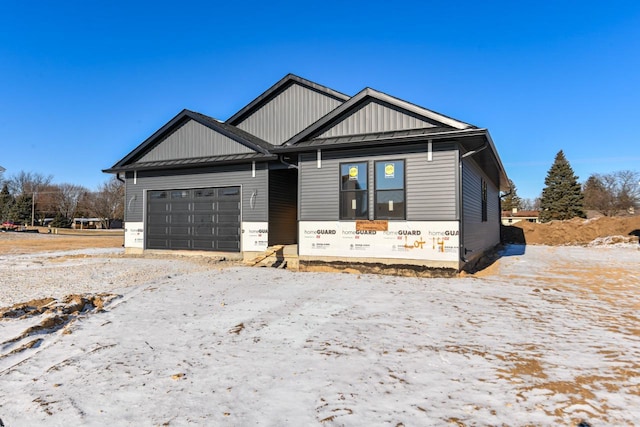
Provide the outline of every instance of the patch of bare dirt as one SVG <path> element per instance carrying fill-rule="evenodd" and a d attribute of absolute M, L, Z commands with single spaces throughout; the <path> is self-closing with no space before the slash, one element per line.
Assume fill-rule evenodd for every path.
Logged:
<path fill-rule="evenodd" d="M 75 230 L 66 230 L 60 234 L 49 234 L 45 228 L 42 232 L 35 233 L 27 232 L 0 232 L 0 254 L 25 254 L 52 251 L 62 251 L 93 248 L 122 248 L 124 241 L 124 231 Z"/>
<path fill-rule="evenodd" d="M 43 316 L 39 323 L 29 327 L 16 336 L 5 341 L 0 344 L 3 351 L 0 355 L 0 359 L 38 347 L 44 340 L 47 335 L 58 331 L 64 328 L 64 333 L 71 333 L 70 326 L 81 313 L 98 312 L 104 310 L 104 306 L 114 300 L 119 295 L 103 293 L 95 295 L 69 295 L 59 301 L 53 298 L 46 298 L 33 300 L 23 303 L 19 303 L 9 307 L 0 309 L 0 319 L 19 319 L 34 318 L 38 316 Z"/>
<path fill-rule="evenodd" d="M 610 241 L 602 243 L 620 243 L 633 242 L 638 243 L 638 237 L 640 233 L 640 215 L 630 217 L 603 217 L 588 219 L 575 218 L 567 221 L 552 221 L 548 223 L 539 224 L 527 222 L 520 222 L 511 226 L 503 227 L 503 237 L 506 243 L 514 243 L 544 245 L 554 246 L 559 245 L 586 245 L 597 239 L 609 238 Z"/>

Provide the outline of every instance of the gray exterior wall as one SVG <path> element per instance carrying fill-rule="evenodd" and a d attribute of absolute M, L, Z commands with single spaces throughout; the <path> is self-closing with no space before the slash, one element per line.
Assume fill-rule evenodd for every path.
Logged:
<path fill-rule="evenodd" d="M 388 147 L 376 149 L 322 152 L 322 168 L 318 169 L 316 153 L 306 153 L 301 155 L 299 165 L 299 220 L 306 221 L 339 220 L 339 197 L 340 179 L 339 164 L 344 162 L 363 161 L 371 161 L 369 165 L 369 207 L 374 206 L 373 176 L 374 160 L 405 160 L 406 216 L 407 221 L 442 221 L 457 220 L 458 180 L 458 152 L 454 143 L 442 144 L 434 144 L 433 161 L 427 161 L 427 143 L 394 149 Z M 373 209 L 370 209 L 370 219 L 373 219 Z"/>
<path fill-rule="evenodd" d="M 500 203 L 498 187 L 486 177 L 472 159 L 463 159 L 462 184 L 463 224 L 463 235 L 461 235 L 461 246 L 469 251 L 464 256 L 470 260 L 480 256 L 482 252 L 500 243 Z M 483 177 L 487 183 L 487 222 L 482 222 L 482 210 L 481 181 Z"/>
<path fill-rule="evenodd" d="M 315 91 L 296 84 L 293 84 L 237 125 L 237 127 L 275 145 L 280 145 L 334 109 L 342 104 L 342 102 Z"/>
<path fill-rule="evenodd" d="M 242 221 L 268 221 L 268 172 L 266 163 L 256 163 L 256 176 L 252 178 L 251 164 L 245 164 L 184 170 L 155 171 L 139 171 L 134 185 L 134 172 L 126 172 L 125 197 L 125 222 L 141 222 L 145 221 L 144 202 L 144 190 L 162 190 L 236 186 L 240 185 L 242 189 Z M 251 209 L 251 196 L 256 192 L 254 207 Z"/>
<path fill-rule="evenodd" d="M 368 103 L 328 130 L 319 136 L 322 137 L 332 137 L 348 135 L 371 133 L 412 129 L 436 127 L 431 123 L 406 113 L 374 101 Z"/>
<path fill-rule="evenodd" d="M 159 144 L 153 148 L 141 158 L 137 161 L 141 162 L 170 160 L 201 157 L 247 153 L 253 153 L 255 151 L 209 128 L 191 119 L 175 131 Z"/>

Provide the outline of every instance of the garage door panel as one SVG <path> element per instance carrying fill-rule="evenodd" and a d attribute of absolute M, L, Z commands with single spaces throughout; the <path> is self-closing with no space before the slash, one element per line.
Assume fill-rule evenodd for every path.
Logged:
<path fill-rule="evenodd" d="M 218 242 L 217 245 L 216 250 L 223 251 L 228 251 L 239 252 L 240 250 L 239 243 L 237 242 Z"/>
<path fill-rule="evenodd" d="M 216 226 L 216 235 L 220 237 L 225 236 L 238 236 L 239 232 L 237 228 Z"/>
<path fill-rule="evenodd" d="M 218 214 L 213 222 L 216 223 L 239 223 L 240 219 L 238 215 L 232 214 Z"/>
<path fill-rule="evenodd" d="M 190 243 L 190 239 L 170 239 L 169 241 L 170 249 L 191 249 Z"/>
<path fill-rule="evenodd" d="M 169 231 L 168 227 L 156 225 L 157 226 L 148 226 L 147 229 L 147 233 L 151 236 L 156 236 L 153 238 L 158 238 L 162 240 L 164 240 L 163 236 L 168 235 Z"/>
<path fill-rule="evenodd" d="M 215 208 L 215 204 L 213 202 L 209 201 L 196 201 L 194 202 L 193 203 L 193 208 L 195 212 L 210 212 Z"/>
<path fill-rule="evenodd" d="M 149 248 L 168 248 L 169 246 L 169 242 L 165 239 L 155 239 L 151 238 L 150 240 L 149 238 L 147 244 Z"/>
<path fill-rule="evenodd" d="M 213 250 L 217 249 L 214 246 L 214 242 L 210 240 L 204 240 L 202 241 L 198 240 L 194 240 L 193 243 L 193 249 L 200 250 Z"/>
<path fill-rule="evenodd" d="M 165 203 L 151 203 L 147 204 L 147 213 L 152 214 L 160 215 L 169 212 L 169 206 Z"/>
<path fill-rule="evenodd" d="M 173 224 L 189 224 L 191 221 L 191 215 L 187 212 L 181 212 L 175 213 L 174 211 L 170 217 L 170 223 Z"/>
<path fill-rule="evenodd" d="M 211 224 L 216 220 L 215 215 L 211 213 L 211 209 L 206 213 L 197 213 L 193 214 L 194 224 L 200 224 L 207 223 Z"/>
<path fill-rule="evenodd" d="M 147 224 L 150 225 L 163 225 L 168 224 L 168 220 L 167 215 L 161 214 L 163 215 L 151 214 L 147 216 Z"/>
<path fill-rule="evenodd" d="M 172 204 L 171 207 L 170 212 L 173 214 L 184 214 L 188 215 L 191 211 L 191 209 L 190 204 L 186 203 L 180 203 L 178 204 Z"/>
<path fill-rule="evenodd" d="M 214 235 L 215 237 L 215 228 L 211 226 L 207 227 L 201 226 L 203 227 L 195 227 L 193 237 L 194 239 L 201 238 L 211 240 Z"/>
<path fill-rule="evenodd" d="M 190 227 L 186 225 L 172 225 L 172 226 L 168 228 L 168 234 L 175 237 L 180 238 L 184 237 L 185 238 L 191 234 L 191 227 Z"/>
<path fill-rule="evenodd" d="M 215 209 L 219 212 L 226 212 L 224 211 L 231 212 L 237 211 L 241 208 L 239 202 L 231 201 L 222 201 L 217 203 L 217 209 Z"/>
<path fill-rule="evenodd" d="M 179 190 L 152 190 L 148 192 L 147 215 L 147 248 L 152 249 L 186 249 L 231 251 L 236 252 L 240 251 L 240 187 L 226 187 L 224 188 L 214 188 Z"/>

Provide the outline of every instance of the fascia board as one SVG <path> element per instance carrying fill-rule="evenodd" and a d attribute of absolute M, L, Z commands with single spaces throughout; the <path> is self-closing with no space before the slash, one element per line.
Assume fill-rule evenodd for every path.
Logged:
<path fill-rule="evenodd" d="M 187 114 L 188 110 L 184 109 L 175 116 L 168 122 L 163 126 L 146 139 L 133 150 L 123 158 L 120 161 L 116 162 L 112 168 L 122 167 L 144 150 L 183 119 Z"/>

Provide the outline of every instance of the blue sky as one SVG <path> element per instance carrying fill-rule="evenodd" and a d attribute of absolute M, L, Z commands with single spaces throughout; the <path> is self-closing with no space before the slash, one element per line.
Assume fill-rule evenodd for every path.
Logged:
<path fill-rule="evenodd" d="M 515 182 L 520 197 L 537 198 L 556 153 L 562 149 L 582 182 L 591 174 L 628 169 L 640 171 L 640 152 L 635 126 L 640 122 L 640 1 L 461 1 L 457 2 L 405 1 L 242 2 L 90 1 L 3 1 L 0 16 L 0 165 L 6 168 L 5 178 L 21 170 L 53 176 L 53 182 L 80 184 L 93 189 L 110 177 L 100 170 L 110 167 L 184 108 L 225 120 L 289 72 L 350 95 L 367 86 L 480 127 L 488 127 L 510 178 Z"/>

